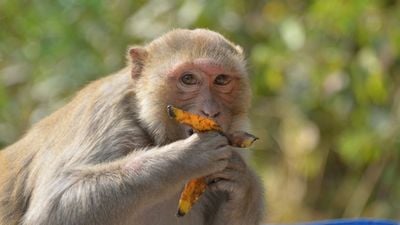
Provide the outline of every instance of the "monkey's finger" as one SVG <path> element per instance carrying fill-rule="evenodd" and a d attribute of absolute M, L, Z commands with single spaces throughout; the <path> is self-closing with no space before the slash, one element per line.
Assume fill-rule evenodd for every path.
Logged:
<path fill-rule="evenodd" d="M 215 183 L 223 180 L 228 181 L 233 181 L 239 179 L 240 179 L 242 173 L 238 173 L 237 171 L 228 169 L 225 169 L 225 170 L 213 174 L 206 177 L 205 180 L 208 183 Z"/>
<path fill-rule="evenodd" d="M 204 139 L 211 138 L 215 138 L 219 136 L 221 136 L 219 132 L 211 130 L 209 131 L 202 132 L 198 133 L 195 133 L 200 137 L 198 138 Z"/>
<path fill-rule="evenodd" d="M 213 162 L 223 162 L 227 167 L 229 164 L 229 160 L 231 156 L 231 153 L 229 151 L 225 151 L 223 152 L 222 152 L 218 154 L 216 154 L 216 155 L 213 160 L 215 161 Z"/>
<path fill-rule="evenodd" d="M 246 170 L 247 166 L 245 162 L 241 156 L 240 155 L 240 154 L 234 151 L 232 152 L 232 156 L 229 160 L 229 162 L 226 168 L 229 169 L 235 170 L 240 172 L 244 172 Z"/>
<path fill-rule="evenodd" d="M 207 131 L 209 132 L 198 133 L 198 135 L 201 141 L 204 141 L 210 143 L 213 147 L 214 148 L 221 148 L 227 146 L 228 146 L 229 143 L 227 138 L 219 132 L 215 131 Z"/>
<path fill-rule="evenodd" d="M 230 148 L 228 147 L 230 146 L 226 146 L 224 147 L 219 148 L 215 150 L 214 149 L 215 156 L 215 160 L 219 161 L 222 160 L 227 160 L 227 164 L 228 164 L 231 158 L 233 153 L 232 152 Z"/>
<path fill-rule="evenodd" d="M 225 170 L 228 164 L 228 160 L 226 160 L 222 159 L 224 160 L 219 160 L 211 164 L 206 170 L 203 174 L 203 175 L 207 176 L 211 174 Z"/>
<path fill-rule="evenodd" d="M 247 185 L 243 183 L 240 184 L 238 181 L 222 180 L 219 181 L 208 185 L 208 189 L 212 192 L 223 191 L 227 192 L 229 195 L 229 201 L 243 201 L 243 200 L 246 196 Z"/>
<path fill-rule="evenodd" d="M 227 166 L 226 169 L 228 169 L 240 172 L 244 172 L 246 169 L 246 165 L 241 162 L 229 161 Z"/>
<path fill-rule="evenodd" d="M 234 187 L 236 186 L 236 182 L 229 180 L 219 180 L 219 181 L 212 183 L 211 182 L 208 186 L 208 189 L 213 192 L 218 191 L 226 191 L 231 193 L 234 192 L 235 188 Z"/>

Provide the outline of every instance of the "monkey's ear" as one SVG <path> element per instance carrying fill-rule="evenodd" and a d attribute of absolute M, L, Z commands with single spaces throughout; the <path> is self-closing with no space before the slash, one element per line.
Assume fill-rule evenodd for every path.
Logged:
<path fill-rule="evenodd" d="M 235 47 L 239 54 L 243 54 L 243 49 L 240 45 L 236 45 Z"/>
<path fill-rule="evenodd" d="M 130 47 L 128 51 L 128 59 L 129 63 L 132 67 L 131 75 L 133 79 L 134 79 L 138 78 L 141 74 L 148 54 L 146 50 L 142 47 L 134 46 L 135 47 Z"/>

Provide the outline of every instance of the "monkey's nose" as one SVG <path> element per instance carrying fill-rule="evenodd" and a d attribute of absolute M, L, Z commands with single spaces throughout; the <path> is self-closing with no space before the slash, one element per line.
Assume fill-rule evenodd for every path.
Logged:
<path fill-rule="evenodd" d="M 211 118 L 215 118 L 219 116 L 220 114 L 220 112 L 207 112 L 203 110 L 201 110 L 201 113 L 205 116 Z"/>

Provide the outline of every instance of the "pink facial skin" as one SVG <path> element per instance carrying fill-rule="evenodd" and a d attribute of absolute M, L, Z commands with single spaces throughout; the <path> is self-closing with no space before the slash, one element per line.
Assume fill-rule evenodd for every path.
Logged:
<path fill-rule="evenodd" d="M 216 64 L 213 60 L 205 58 L 194 59 L 193 65 L 201 70 L 205 73 L 209 75 L 214 75 L 223 74 L 228 71 L 225 71 L 222 65 L 220 65 Z"/>
<path fill-rule="evenodd" d="M 176 90 L 171 93 L 176 93 L 171 98 L 171 104 L 193 113 L 209 117 L 215 120 L 221 125 L 224 130 L 228 127 L 231 121 L 231 109 L 233 101 L 236 99 L 237 87 L 239 85 L 240 77 L 236 71 L 227 70 L 223 65 L 217 64 L 214 60 L 206 58 L 200 58 L 193 61 L 181 63 L 174 66 L 168 74 L 168 79 L 170 83 L 170 88 Z M 184 75 L 189 76 L 190 79 L 184 79 Z"/>

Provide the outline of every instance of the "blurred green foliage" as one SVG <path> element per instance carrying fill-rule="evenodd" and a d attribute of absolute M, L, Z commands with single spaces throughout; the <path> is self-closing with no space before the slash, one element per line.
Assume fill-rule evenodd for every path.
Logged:
<path fill-rule="evenodd" d="M 175 27 L 205 27 L 218 31 L 245 48 L 254 92 L 252 115 L 254 131 L 261 138 L 254 148 L 253 163 L 264 180 L 268 203 L 268 222 L 287 222 L 344 217 L 380 217 L 400 219 L 400 122 L 400 4 L 394 0 L 314 1 L 286 0 L 248 0 L 228 1 L 224 0 L 172 1 L 155 0 L 139 1 L 18 0 L 14 1 L 0 0 L 0 148 L 17 140 L 31 125 L 67 102 L 77 90 L 89 82 L 124 67 L 127 46 L 145 42 Z"/>

